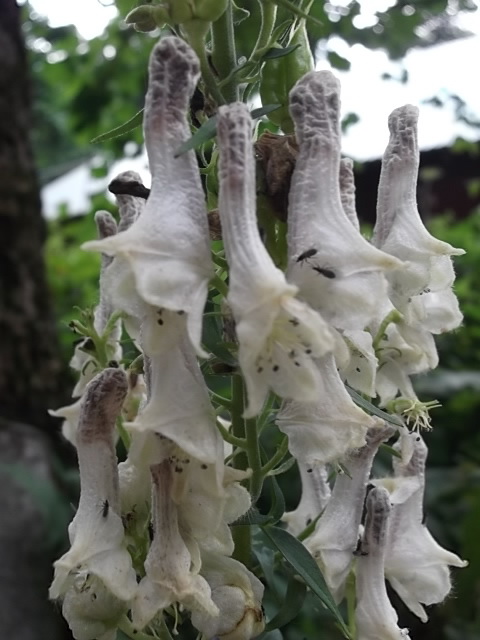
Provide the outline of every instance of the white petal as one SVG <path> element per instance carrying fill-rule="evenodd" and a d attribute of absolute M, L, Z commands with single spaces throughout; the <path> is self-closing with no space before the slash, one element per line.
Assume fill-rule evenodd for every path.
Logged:
<path fill-rule="evenodd" d="M 375 387 L 375 381 L 378 363 L 373 347 L 371 334 L 365 331 L 345 331 L 343 335 L 350 351 L 350 359 L 347 367 L 340 369 L 340 375 L 348 384 L 356 390 L 372 398 L 376 396 Z"/>
<path fill-rule="evenodd" d="M 152 188 L 144 210 L 128 230 L 100 241 L 85 243 L 84 248 L 119 256 L 128 262 L 139 296 L 148 304 L 156 307 L 185 312 L 190 339 L 199 353 L 203 353 L 200 346 L 203 310 L 208 290 L 208 282 L 212 274 L 206 208 L 195 154 L 192 150 L 176 157 L 177 148 L 191 135 L 186 117 L 190 98 L 199 76 L 198 60 L 187 44 L 178 38 L 165 37 L 153 50 L 150 62 L 150 77 L 145 110 L 145 139 L 152 176 Z M 125 272 L 125 262 L 120 265 Z M 128 281 L 125 273 L 123 280 Z"/>
<path fill-rule="evenodd" d="M 386 543 L 388 534 L 388 523 L 390 508 L 388 492 L 381 488 L 373 488 L 367 498 L 367 512 L 364 535 L 362 543 L 362 553 L 357 559 L 356 580 L 357 606 L 355 613 L 358 640 L 400 640 L 409 638 L 408 631 L 399 629 L 397 625 L 398 616 L 389 601 L 384 580 L 384 564 Z"/>
<path fill-rule="evenodd" d="M 295 299 L 297 288 L 287 283 L 283 273 L 276 268 L 261 240 L 257 226 L 255 210 L 255 181 L 253 151 L 251 137 L 251 119 L 245 104 L 236 103 L 219 110 L 218 132 L 220 159 L 220 187 L 219 206 L 225 248 L 230 267 L 228 300 L 234 315 L 239 346 L 239 362 L 245 377 L 248 395 L 248 406 L 244 416 L 251 417 L 259 412 L 270 388 L 280 396 L 308 402 L 314 400 L 317 394 L 318 376 L 312 358 L 319 357 L 333 349 L 333 339 L 325 321 L 304 303 Z"/>
<path fill-rule="evenodd" d="M 337 603 L 342 599 L 346 580 L 349 573 L 357 545 L 367 483 L 373 459 L 381 442 L 392 436 L 393 428 L 385 426 L 370 429 L 367 436 L 367 444 L 361 449 L 352 453 L 345 462 L 347 473 L 337 475 L 331 498 L 318 522 L 314 533 L 304 543 L 317 561 Z"/>
<path fill-rule="evenodd" d="M 327 355 L 318 361 L 318 371 L 321 380 L 316 403 L 284 402 L 276 420 L 278 428 L 289 437 L 289 448 L 293 456 L 302 463 L 311 464 L 332 462 L 342 457 L 350 450 L 364 445 L 367 428 L 380 424 L 377 419 L 367 414 L 354 404 L 338 374 L 333 356 Z"/>
<path fill-rule="evenodd" d="M 293 535 L 298 536 L 315 519 L 320 515 L 325 508 L 331 495 L 330 487 L 327 480 L 328 476 L 326 467 L 323 465 L 308 465 L 304 463 L 299 463 L 299 468 L 302 488 L 301 499 L 296 509 L 290 512 L 286 512 L 282 519 L 287 525 L 287 530 Z"/>
<path fill-rule="evenodd" d="M 339 83 L 329 71 L 309 72 L 299 80 L 290 93 L 290 110 L 295 123 L 297 140 L 300 146 L 289 197 L 288 241 L 289 251 L 288 279 L 299 286 L 303 298 L 322 313 L 336 328 L 363 329 L 375 313 L 379 297 L 386 294 L 386 284 L 381 271 L 400 268 L 401 262 L 371 246 L 363 237 L 342 206 L 339 180 L 340 162 Z M 354 315 L 357 324 L 351 323 Z"/>

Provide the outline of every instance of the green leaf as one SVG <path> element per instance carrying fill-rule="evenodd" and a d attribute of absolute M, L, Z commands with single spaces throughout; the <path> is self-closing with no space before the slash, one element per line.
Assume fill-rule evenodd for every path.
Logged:
<path fill-rule="evenodd" d="M 271 522 L 271 519 L 269 515 L 261 514 L 256 507 L 251 507 L 248 511 L 233 522 L 230 526 L 244 526 L 261 525 L 265 525 Z"/>
<path fill-rule="evenodd" d="M 176 158 L 190 150 L 199 148 L 201 145 L 215 137 L 217 125 L 217 116 L 213 116 L 201 125 L 194 134 L 179 147 L 175 155 Z M 252 110 L 251 115 L 252 119 L 256 119 L 273 111 L 280 108 L 281 104 L 271 104 Z"/>
<path fill-rule="evenodd" d="M 194 134 L 179 147 L 174 157 L 178 157 L 189 150 L 198 148 L 206 142 L 215 137 L 216 133 L 217 116 L 213 116 L 201 125 Z"/>
<path fill-rule="evenodd" d="M 280 520 L 285 511 L 285 502 L 283 494 L 276 479 L 272 476 L 268 476 L 265 481 L 265 485 L 270 486 L 271 492 L 271 505 L 268 514 L 269 520 L 273 525 Z"/>
<path fill-rule="evenodd" d="M 293 456 L 278 466 L 268 472 L 267 476 L 276 476 L 285 473 L 295 464 L 296 460 Z"/>
<path fill-rule="evenodd" d="M 284 48 L 280 47 L 273 47 L 266 52 L 262 59 L 265 60 L 278 58 L 286 56 L 294 51 L 302 45 L 298 42 L 297 44 L 285 47 Z"/>
<path fill-rule="evenodd" d="M 143 113 L 144 109 L 139 110 L 133 117 L 123 124 L 113 129 L 98 136 L 91 140 L 91 143 L 95 144 L 109 140 L 123 135 L 136 128 L 142 124 L 143 120 Z"/>
<path fill-rule="evenodd" d="M 336 619 L 345 638 L 352 640 L 350 633 L 347 627 L 318 567 L 313 558 L 301 542 L 285 530 L 272 526 L 268 525 L 261 529 L 267 539 L 272 543 L 285 559 L 304 580 L 306 584 L 332 614 Z"/>
<path fill-rule="evenodd" d="M 292 576 L 291 576 L 288 583 L 287 589 L 282 607 L 279 611 L 267 624 L 265 628 L 266 632 L 283 627 L 296 618 L 302 607 L 306 596 L 307 590 L 306 583 L 300 582 Z"/>
<path fill-rule="evenodd" d="M 345 386 L 348 392 L 356 404 L 362 408 L 370 414 L 375 415 L 380 418 L 396 426 L 403 427 L 404 425 L 401 419 L 394 415 L 389 414 L 383 411 L 364 398 L 353 389 L 347 385 Z"/>
<path fill-rule="evenodd" d="M 327 58 L 330 63 L 334 68 L 345 71 L 349 71 L 351 64 L 349 60 L 330 50 L 327 54 Z"/>

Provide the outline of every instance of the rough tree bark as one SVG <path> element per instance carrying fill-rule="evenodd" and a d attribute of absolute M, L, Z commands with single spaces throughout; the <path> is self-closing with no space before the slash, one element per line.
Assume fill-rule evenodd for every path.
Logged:
<path fill-rule="evenodd" d="M 46 409 L 58 404 L 61 381 L 61 364 L 49 302 L 42 251 L 45 230 L 29 134 L 31 126 L 29 85 L 25 49 L 21 33 L 20 10 L 14 0 L 0 0 L 0 636 L 12 640 L 59 639 L 65 633 L 59 615 L 48 601 L 47 590 L 51 575 L 52 554 L 58 551 L 46 548 L 50 524 L 36 492 L 29 489 L 27 480 L 37 487 L 53 486 L 52 459 L 52 441 L 47 432 L 52 426 Z"/>

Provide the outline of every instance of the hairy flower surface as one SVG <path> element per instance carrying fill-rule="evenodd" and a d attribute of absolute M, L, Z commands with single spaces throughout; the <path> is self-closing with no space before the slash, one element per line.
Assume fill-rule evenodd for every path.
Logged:
<path fill-rule="evenodd" d="M 228 300 L 236 322 L 236 331 L 239 343 L 239 362 L 246 381 L 248 396 L 248 406 L 245 416 L 255 416 L 261 408 L 269 389 L 282 397 L 309 402 L 314 401 L 318 394 L 319 376 L 314 360 L 333 349 L 333 340 L 327 325 L 319 315 L 304 303 L 296 299 L 297 287 L 287 283 L 283 272 L 276 268 L 260 238 L 255 211 L 255 179 L 253 149 L 251 138 L 252 121 L 245 104 L 235 103 L 219 109 L 218 128 L 218 140 L 220 155 L 220 186 L 219 205 L 225 249 L 230 268 Z"/>
<path fill-rule="evenodd" d="M 388 532 L 389 518 L 391 509 L 388 492 L 382 488 L 372 488 L 366 500 L 367 512 L 364 533 L 361 546 L 361 553 L 357 559 L 356 580 L 357 604 L 355 615 L 358 640 L 405 640 L 409 638 L 408 630 L 399 628 L 397 624 L 398 617 L 388 598 L 384 576 L 384 564 Z"/>
<path fill-rule="evenodd" d="M 430 605 L 442 602 L 451 590 L 449 566 L 464 567 L 468 564 L 454 554 L 441 547 L 434 539 L 423 522 L 424 518 L 423 501 L 425 481 L 425 464 L 428 451 L 423 439 L 416 433 L 402 435 L 399 445 L 394 445 L 399 451 L 402 447 L 409 453 L 405 460 L 394 460 L 395 477 L 382 483 L 391 491 L 390 499 L 394 506 L 392 514 L 385 561 L 385 573 L 389 582 L 411 611 L 424 622 L 429 619 L 422 605 Z"/>
<path fill-rule="evenodd" d="M 339 82 L 329 71 L 309 72 L 300 79 L 290 93 L 290 109 L 295 128 L 299 150 L 289 196 L 288 237 L 289 265 L 287 273 L 288 280 L 299 286 L 302 297 L 314 308 L 320 310 L 326 319 L 337 329 L 363 329 L 375 312 L 380 297 L 386 296 L 387 286 L 383 271 L 401 268 L 402 262 L 371 246 L 362 236 L 352 219 L 351 200 L 344 182 L 344 202 L 348 211 L 342 206 L 340 187 L 340 167 Z"/>
<path fill-rule="evenodd" d="M 146 574 L 139 584 L 138 591 L 132 606 L 132 616 L 134 627 L 141 629 L 146 625 L 162 610 L 175 602 L 179 602 L 191 611 L 199 610 L 215 617 L 219 612 L 211 597 L 211 590 L 206 580 L 198 574 L 200 562 L 192 556 L 198 556 L 198 550 L 194 542 L 189 548 L 179 528 L 177 509 L 172 496 L 174 470 L 171 461 L 167 460 L 151 467 L 153 486 L 152 512 L 153 518 L 153 539 L 145 563 Z"/>
<path fill-rule="evenodd" d="M 317 361 L 320 380 L 318 395 L 314 403 L 305 403 L 293 401 L 287 401 L 283 403 L 276 419 L 277 427 L 289 437 L 289 448 L 293 456 L 302 463 L 311 464 L 337 461 L 349 451 L 364 446 L 367 428 L 372 428 L 382 423 L 376 418 L 368 415 L 352 401 L 337 371 L 333 354 L 328 354 Z"/>
<path fill-rule="evenodd" d="M 84 248 L 101 251 L 110 255 L 120 255 L 127 260 L 135 279 L 135 285 L 140 297 L 151 306 L 186 313 L 187 327 L 190 339 L 198 352 L 203 354 L 200 344 L 203 311 L 208 291 L 208 282 L 212 273 L 205 201 L 195 154 L 192 150 L 176 156 L 179 147 L 190 135 L 186 114 L 199 74 L 199 62 L 193 50 L 183 41 L 175 37 L 165 37 L 155 46 L 150 59 L 148 92 L 146 98 L 144 128 L 146 145 L 152 177 L 151 192 L 143 212 L 128 229 L 102 241 L 85 243 Z"/>
<path fill-rule="evenodd" d="M 325 465 L 315 465 L 298 462 L 302 488 L 301 498 L 299 503 L 295 510 L 285 513 L 281 519 L 287 524 L 287 529 L 292 535 L 297 536 L 305 530 L 317 517 L 321 515 L 327 504 L 331 494 L 330 487 L 328 483 L 328 473 Z"/>
<path fill-rule="evenodd" d="M 49 594 L 52 599 L 65 598 L 64 614 L 72 629 L 83 628 L 86 620 L 91 619 L 93 626 L 104 621 L 110 603 L 115 603 L 112 611 L 126 611 L 129 602 L 136 592 L 137 584 L 130 557 L 124 545 L 124 532 L 120 512 L 117 469 L 114 442 L 115 421 L 120 412 L 127 390 L 126 375 L 119 369 L 106 369 L 91 381 L 85 391 L 80 417 L 77 438 L 77 449 L 80 471 L 81 492 L 78 510 L 69 528 L 71 549 L 55 563 L 55 575 Z M 80 633 L 75 636 L 78 640 L 89 640 L 95 637 Z M 85 620 L 79 623 L 77 616 Z M 91 596 L 84 596 L 86 590 Z"/>
<path fill-rule="evenodd" d="M 377 219 L 372 242 L 384 251 L 407 262 L 405 268 L 389 275 L 392 301 L 403 314 L 412 297 L 420 294 L 440 291 L 451 286 L 454 274 L 450 256 L 464 254 L 465 252 L 433 237 L 424 226 L 418 211 L 416 201 L 416 186 L 419 162 L 419 152 L 417 136 L 418 109 L 410 104 L 393 110 L 389 118 L 390 140 L 383 158 L 378 194 Z"/>
<path fill-rule="evenodd" d="M 351 453 L 344 462 L 345 472 L 337 475 L 332 494 L 314 532 L 304 543 L 317 562 L 336 601 L 340 602 L 343 596 L 346 580 L 350 571 L 359 536 L 359 531 L 368 480 L 373 459 L 381 443 L 393 435 L 393 429 L 388 426 L 370 428 L 367 435 L 367 444 L 360 449 Z"/>
<path fill-rule="evenodd" d="M 264 628 L 264 619 L 261 605 L 264 589 L 262 583 L 241 563 L 233 559 L 220 554 L 206 552 L 202 554 L 202 574 L 210 585 L 213 600 L 219 609 L 219 615 L 215 616 L 210 615 L 206 612 L 196 611 L 192 613 L 192 624 L 208 638 L 219 638 L 223 640 L 250 640 L 260 634 Z"/>

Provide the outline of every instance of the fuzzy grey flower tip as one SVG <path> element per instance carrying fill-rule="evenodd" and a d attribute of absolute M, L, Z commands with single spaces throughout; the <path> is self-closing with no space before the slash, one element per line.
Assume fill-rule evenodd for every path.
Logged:
<path fill-rule="evenodd" d="M 220 180 L 228 179 L 230 183 L 232 178 L 244 176 L 245 168 L 245 159 L 251 151 L 251 134 L 252 122 L 250 114 L 246 105 L 242 103 L 238 102 L 225 106 L 219 108 L 217 131 L 220 147 L 223 151 L 220 167 Z"/>
<path fill-rule="evenodd" d="M 329 71 L 308 72 L 300 79 L 290 92 L 290 112 L 295 125 L 297 138 L 299 142 L 312 135 L 316 135 L 326 139 L 335 137 L 339 139 L 340 133 L 339 124 L 340 102 L 340 84 L 337 78 Z"/>
<path fill-rule="evenodd" d="M 377 549 L 382 552 L 386 545 L 388 520 L 390 514 L 391 508 L 389 492 L 382 487 L 374 487 L 369 493 L 366 502 L 366 508 L 367 512 L 365 524 L 364 541 L 362 545 L 362 551 L 372 553 Z"/>
<path fill-rule="evenodd" d="M 116 419 L 120 412 L 128 390 L 128 384 L 126 376 L 123 370 L 116 368 L 107 368 L 95 377 L 87 386 L 81 408 L 78 429 L 78 438 L 84 441 L 91 441 L 111 433 L 114 427 Z"/>
<path fill-rule="evenodd" d="M 117 234 L 117 224 L 114 218 L 109 212 L 101 210 L 95 213 L 95 221 L 99 238 L 103 239 L 103 238 Z"/>
<path fill-rule="evenodd" d="M 390 115 L 388 121 L 390 135 L 390 139 L 386 154 L 387 153 L 393 158 L 397 157 L 403 160 L 409 160 L 413 162 L 418 162 L 418 155 L 419 157 L 417 134 L 418 116 L 419 112 L 418 108 L 412 105 L 405 105 L 394 110 Z"/>
<path fill-rule="evenodd" d="M 200 70 L 198 58 L 189 45 L 181 39 L 172 36 L 163 38 L 154 48 L 150 57 L 149 72 L 149 87 L 146 98 L 145 110 L 146 126 L 152 116 L 160 111 L 162 116 L 166 118 L 172 117 L 176 119 L 175 111 L 179 110 L 183 113 L 187 110 L 191 96 L 199 78 Z M 172 108 L 173 112 L 169 113 Z"/>

